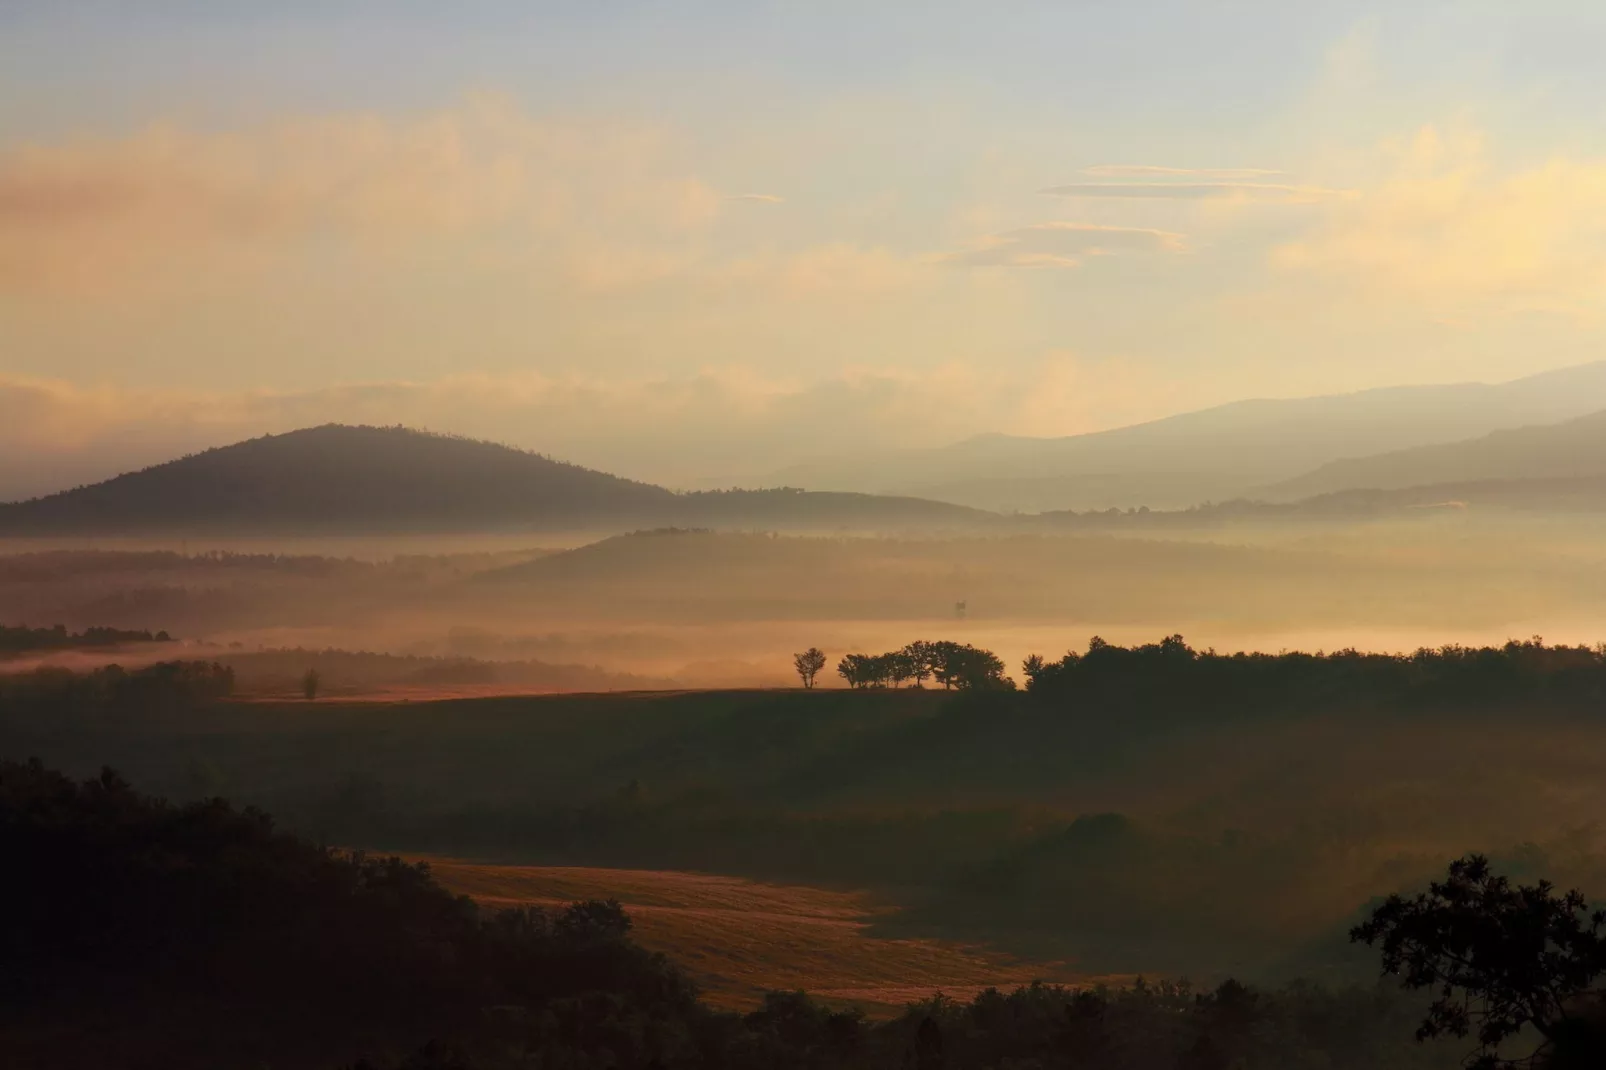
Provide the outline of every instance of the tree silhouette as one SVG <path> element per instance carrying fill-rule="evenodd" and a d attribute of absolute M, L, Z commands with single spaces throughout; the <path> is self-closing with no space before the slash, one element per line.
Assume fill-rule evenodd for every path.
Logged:
<path fill-rule="evenodd" d="M 887 673 L 892 685 L 896 687 L 902 686 L 905 681 L 914 677 L 915 671 L 914 659 L 907 647 L 903 649 L 883 655 L 886 662 Z"/>
<path fill-rule="evenodd" d="M 316 700 L 322 679 L 316 669 L 309 668 L 303 676 L 301 681 L 304 698 L 309 701 Z"/>
<path fill-rule="evenodd" d="M 1011 689 L 1016 685 L 1004 675 L 1004 663 L 998 656 L 989 651 L 966 644 L 959 647 L 951 656 L 950 670 L 955 687 L 976 690 Z"/>
<path fill-rule="evenodd" d="M 1042 674 L 1045 666 L 1045 661 L 1042 656 L 1034 653 L 1025 658 L 1022 663 L 1022 671 L 1028 682 L 1028 688 Z"/>
<path fill-rule="evenodd" d="M 910 672 L 916 687 L 923 688 L 925 681 L 931 678 L 933 671 L 932 643 L 922 640 L 917 640 L 905 647 L 903 652 L 909 659 Z"/>
<path fill-rule="evenodd" d="M 813 687 L 817 673 L 823 669 L 827 662 L 827 655 L 816 647 L 811 647 L 807 650 L 794 655 L 794 667 L 806 689 Z"/>
<path fill-rule="evenodd" d="M 1479 1046 L 1467 1062 L 1478 1070 L 1533 1065 L 1606 1065 L 1606 1049 L 1593 1015 L 1599 1006 L 1591 985 L 1606 968 L 1605 911 L 1590 911 L 1580 892 L 1555 893 L 1550 882 L 1516 886 L 1492 872 L 1485 856 L 1469 855 L 1450 864 L 1448 878 L 1411 900 L 1393 894 L 1350 934 L 1352 941 L 1381 946 L 1384 972 L 1399 975 L 1405 988 L 1437 990 L 1438 995 L 1418 1029 L 1417 1039 L 1476 1036 Z M 1542 1039 L 1537 1051 L 1521 1060 L 1502 1059 L 1499 1047 L 1530 1024 Z"/>
<path fill-rule="evenodd" d="M 927 658 L 933 677 L 947 689 L 951 689 L 958 680 L 960 672 L 960 645 L 951 641 L 938 641 L 927 644 Z"/>
<path fill-rule="evenodd" d="M 852 653 L 844 656 L 838 663 L 837 672 L 852 688 L 862 688 L 870 685 L 873 681 L 873 659 L 863 654 Z"/>

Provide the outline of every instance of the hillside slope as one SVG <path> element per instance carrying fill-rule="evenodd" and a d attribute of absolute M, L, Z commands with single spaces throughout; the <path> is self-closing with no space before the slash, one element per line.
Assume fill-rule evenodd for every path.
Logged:
<path fill-rule="evenodd" d="M 1464 439 L 1499 429 L 1566 420 L 1606 408 L 1606 362 L 1596 362 L 1499 384 L 1470 383 L 1382 388 L 1349 394 L 1290 399 L 1251 399 L 1121 428 L 1060 438 L 986 435 L 938 449 L 903 451 L 795 466 L 775 474 L 774 480 L 810 488 L 912 494 L 989 509 L 1033 511 L 1142 506 L 1173 508 L 1234 497 L 1342 458 Z"/>
<path fill-rule="evenodd" d="M 1351 489 L 1395 489 L 1442 484 L 1459 484 L 1501 480 L 1538 479 L 1551 480 L 1606 475 L 1606 410 L 1556 424 L 1497 430 L 1479 438 L 1393 451 L 1331 462 L 1304 475 L 1269 486 L 1256 496 L 1276 500 L 1292 500 Z"/>
<path fill-rule="evenodd" d="M 327 425 L 250 440 L 189 456 L 103 482 L 0 508 L 0 530 L 13 532 L 233 529 L 257 531 L 408 528 L 450 530 L 464 525 L 509 525 L 534 519 L 554 520 L 645 515 L 674 501 L 669 491 L 494 444 L 397 428 Z"/>
<path fill-rule="evenodd" d="M 614 530 L 657 525 L 760 525 L 828 528 L 981 522 L 986 516 L 951 504 L 855 495 L 816 495 L 788 490 L 710 492 L 685 495 L 497 444 L 405 429 L 328 425 L 241 442 L 38 499 L 0 506 L 0 535 L 226 532 L 256 534 L 310 534 L 356 532 L 478 532 L 504 530 Z"/>

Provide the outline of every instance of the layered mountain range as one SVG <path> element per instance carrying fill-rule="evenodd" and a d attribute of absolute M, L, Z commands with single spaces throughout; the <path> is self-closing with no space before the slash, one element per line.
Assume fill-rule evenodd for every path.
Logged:
<path fill-rule="evenodd" d="M 1245 401 L 1113 430 L 1053 440 L 991 435 L 937 449 L 865 456 L 777 472 L 773 489 L 679 492 L 489 442 L 393 427 L 327 425 L 240 442 L 47 496 L 0 506 L 0 535 L 237 533 L 241 534 L 570 531 L 603 532 L 674 526 L 841 532 L 980 531 L 1006 529 L 1010 513 L 1069 513 L 1144 508 L 1161 513 L 1228 501 L 1266 503 L 1253 509 L 1204 510 L 1205 515 L 1369 515 L 1448 502 L 1529 509 L 1606 509 L 1606 361 L 1505 383 L 1391 388 L 1317 398 Z"/>

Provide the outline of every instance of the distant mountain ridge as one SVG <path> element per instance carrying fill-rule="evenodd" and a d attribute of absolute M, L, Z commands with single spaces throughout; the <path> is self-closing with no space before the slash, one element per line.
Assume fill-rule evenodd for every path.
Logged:
<path fill-rule="evenodd" d="M 1500 384 L 1469 383 L 1378 388 L 1349 394 L 1290 399 L 1251 399 L 1116 429 L 1060 438 L 1029 438 L 988 434 L 936 449 L 902 451 L 790 467 L 774 473 L 773 480 L 810 488 L 910 494 L 995 510 L 1037 511 L 1141 506 L 1177 508 L 1252 494 L 1259 488 L 1292 479 L 1337 460 L 1466 439 L 1499 430 L 1570 419 L 1606 409 L 1606 360 L 1547 372 Z"/>
<path fill-rule="evenodd" d="M 714 524 L 834 527 L 983 523 L 988 515 L 952 504 L 851 494 L 809 494 L 791 489 L 683 494 L 493 443 L 402 428 L 332 424 L 238 442 L 42 498 L 0 505 L 0 535 L 214 533 L 295 534 L 525 530 L 616 530 L 633 526 Z"/>
<path fill-rule="evenodd" d="M 1606 410 L 1558 423 L 1494 431 L 1482 437 L 1333 461 L 1299 477 L 1268 486 L 1255 495 L 1278 501 L 1291 501 L 1350 489 L 1391 490 L 1433 485 L 1533 479 L 1550 481 L 1606 475 Z"/>

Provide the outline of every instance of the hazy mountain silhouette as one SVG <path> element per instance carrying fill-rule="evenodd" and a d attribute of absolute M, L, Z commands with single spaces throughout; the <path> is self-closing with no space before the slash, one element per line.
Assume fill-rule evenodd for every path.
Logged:
<path fill-rule="evenodd" d="M 1594 475 L 1541 478 L 1489 479 L 1425 484 L 1395 489 L 1357 488 L 1331 492 L 1288 503 L 1226 503 L 1216 508 L 1223 512 L 1241 511 L 1244 515 L 1274 516 L 1280 514 L 1322 519 L 1358 519 L 1408 511 L 1463 509 L 1500 509 L 1560 513 L 1606 512 L 1606 471 Z"/>
<path fill-rule="evenodd" d="M 1417 447 L 1331 462 L 1299 477 L 1265 487 L 1255 495 L 1274 500 L 1293 500 L 1350 489 L 1396 489 L 1442 484 L 1535 479 L 1553 481 L 1606 474 L 1606 410 L 1556 424 L 1495 431 L 1475 439 Z"/>
<path fill-rule="evenodd" d="M 1464 439 L 1500 429 L 1566 420 L 1606 408 L 1606 362 L 1596 362 L 1499 384 L 1472 383 L 1382 388 L 1347 394 L 1283 400 L 1247 400 L 1112 430 L 1060 438 L 984 435 L 938 449 L 899 451 L 795 466 L 776 473 L 773 480 L 810 488 L 906 493 L 985 508 L 1029 511 L 1139 506 L 1173 508 L 1242 495 L 1340 459 Z"/>
<path fill-rule="evenodd" d="M 498 444 L 407 429 L 328 425 L 236 443 L 42 498 L 0 506 L 0 534 L 235 532 L 239 533 L 454 532 L 535 529 L 591 530 L 662 524 L 702 524 L 843 527 L 959 524 L 989 520 L 986 515 L 951 504 L 850 494 L 808 494 L 793 490 L 705 492 L 685 495 Z"/>

